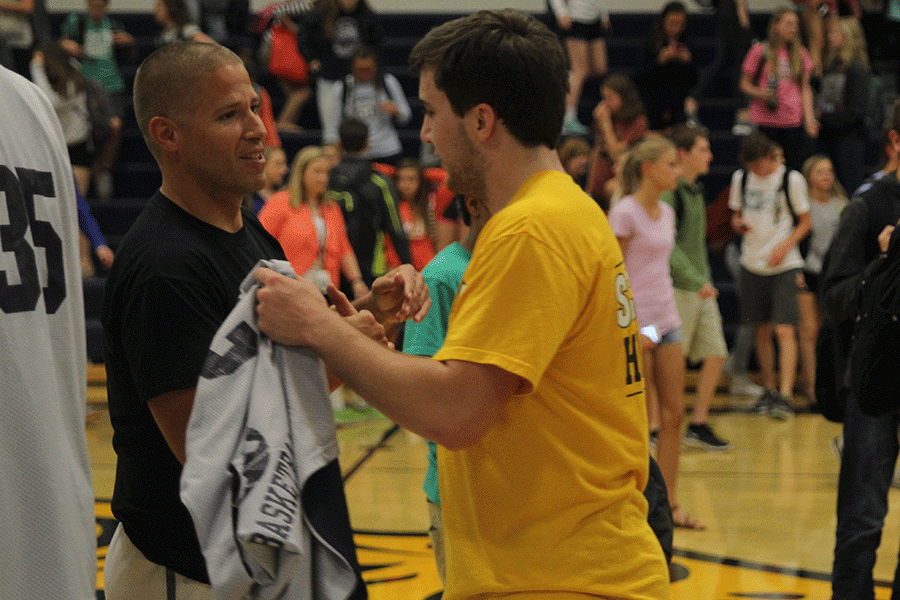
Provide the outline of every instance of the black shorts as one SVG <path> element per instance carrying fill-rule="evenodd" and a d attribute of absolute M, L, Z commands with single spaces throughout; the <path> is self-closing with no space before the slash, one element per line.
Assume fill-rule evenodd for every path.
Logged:
<path fill-rule="evenodd" d="M 86 139 L 85 141 L 68 146 L 68 152 L 72 166 L 91 167 L 92 163 L 92 156 L 88 149 L 88 142 Z"/>
<path fill-rule="evenodd" d="M 570 29 L 563 31 L 563 37 L 587 41 L 588 42 L 605 38 L 607 31 L 601 20 L 589 23 L 584 23 L 573 21 Z"/>

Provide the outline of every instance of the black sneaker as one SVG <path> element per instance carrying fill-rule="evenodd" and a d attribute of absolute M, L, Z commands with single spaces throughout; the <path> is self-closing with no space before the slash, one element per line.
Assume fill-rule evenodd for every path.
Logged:
<path fill-rule="evenodd" d="M 766 415 L 770 414 L 773 398 L 776 393 L 771 390 L 766 389 L 753 405 L 748 411 L 752 414 Z"/>
<path fill-rule="evenodd" d="M 688 424 L 683 440 L 684 444 L 713 451 L 725 451 L 731 449 L 731 443 L 718 437 L 707 423 L 697 424 Z"/>
<path fill-rule="evenodd" d="M 768 414 L 772 418 L 778 420 L 785 420 L 794 415 L 794 411 L 789 399 L 789 398 L 777 392 L 773 392 L 772 399 Z"/>

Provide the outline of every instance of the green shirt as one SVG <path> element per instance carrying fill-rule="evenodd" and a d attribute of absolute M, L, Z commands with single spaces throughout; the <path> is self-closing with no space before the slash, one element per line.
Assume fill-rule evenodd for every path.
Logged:
<path fill-rule="evenodd" d="M 432 305 L 426 317 L 419 323 L 408 321 L 405 326 L 403 345 L 403 351 L 408 354 L 427 356 L 433 356 L 442 346 L 446 335 L 451 309 L 464 272 L 471 258 L 471 253 L 456 242 L 445 248 L 432 259 L 422 272 L 423 277 L 429 288 Z M 429 441 L 429 464 L 423 487 L 429 501 L 440 505 L 437 470 L 437 452 L 436 445 Z"/>
<path fill-rule="evenodd" d="M 708 259 L 706 243 L 706 209 L 701 187 L 682 180 L 677 184 L 683 203 L 681 209 L 675 206 L 674 192 L 665 192 L 660 199 L 675 208 L 676 220 L 676 235 L 675 244 L 670 259 L 670 272 L 675 289 L 695 292 L 711 281 L 711 271 Z"/>
<path fill-rule="evenodd" d="M 108 17 L 104 17 L 101 23 L 97 24 L 89 17 L 73 13 L 68 16 L 62 26 L 62 34 L 65 38 L 78 42 L 84 48 L 84 55 L 81 59 L 82 74 L 99 82 L 107 92 L 114 93 L 123 91 L 125 87 L 116 63 L 113 36 L 114 30 L 124 30 L 120 23 L 111 21 Z M 80 29 L 80 21 L 84 23 L 83 40 Z"/>

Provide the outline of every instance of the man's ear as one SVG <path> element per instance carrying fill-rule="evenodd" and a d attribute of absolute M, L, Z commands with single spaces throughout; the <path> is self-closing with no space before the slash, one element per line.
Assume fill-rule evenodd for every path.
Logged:
<path fill-rule="evenodd" d="M 489 139 L 494 134 L 499 121 L 493 108 L 489 104 L 481 103 L 472 108 L 469 112 L 470 125 L 473 135 L 479 140 L 483 142 Z"/>
<path fill-rule="evenodd" d="M 149 132 L 150 136 L 161 150 L 168 152 L 174 152 L 178 150 L 180 139 L 180 131 L 177 125 L 171 119 L 161 116 L 157 116 L 152 118 L 149 124 Z"/>

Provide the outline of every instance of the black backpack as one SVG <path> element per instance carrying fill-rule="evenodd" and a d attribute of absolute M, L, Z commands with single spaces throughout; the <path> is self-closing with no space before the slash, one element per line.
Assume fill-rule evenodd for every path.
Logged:
<path fill-rule="evenodd" d="M 872 416 L 880 416 L 900 409 L 900 378 L 897 373 L 900 360 L 900 227 L 892 234 L 887 253 L 882 254 L 867 270 L 860 283 L 859 305 L 850 352 L 850 386 L 863 413 Z"/>

